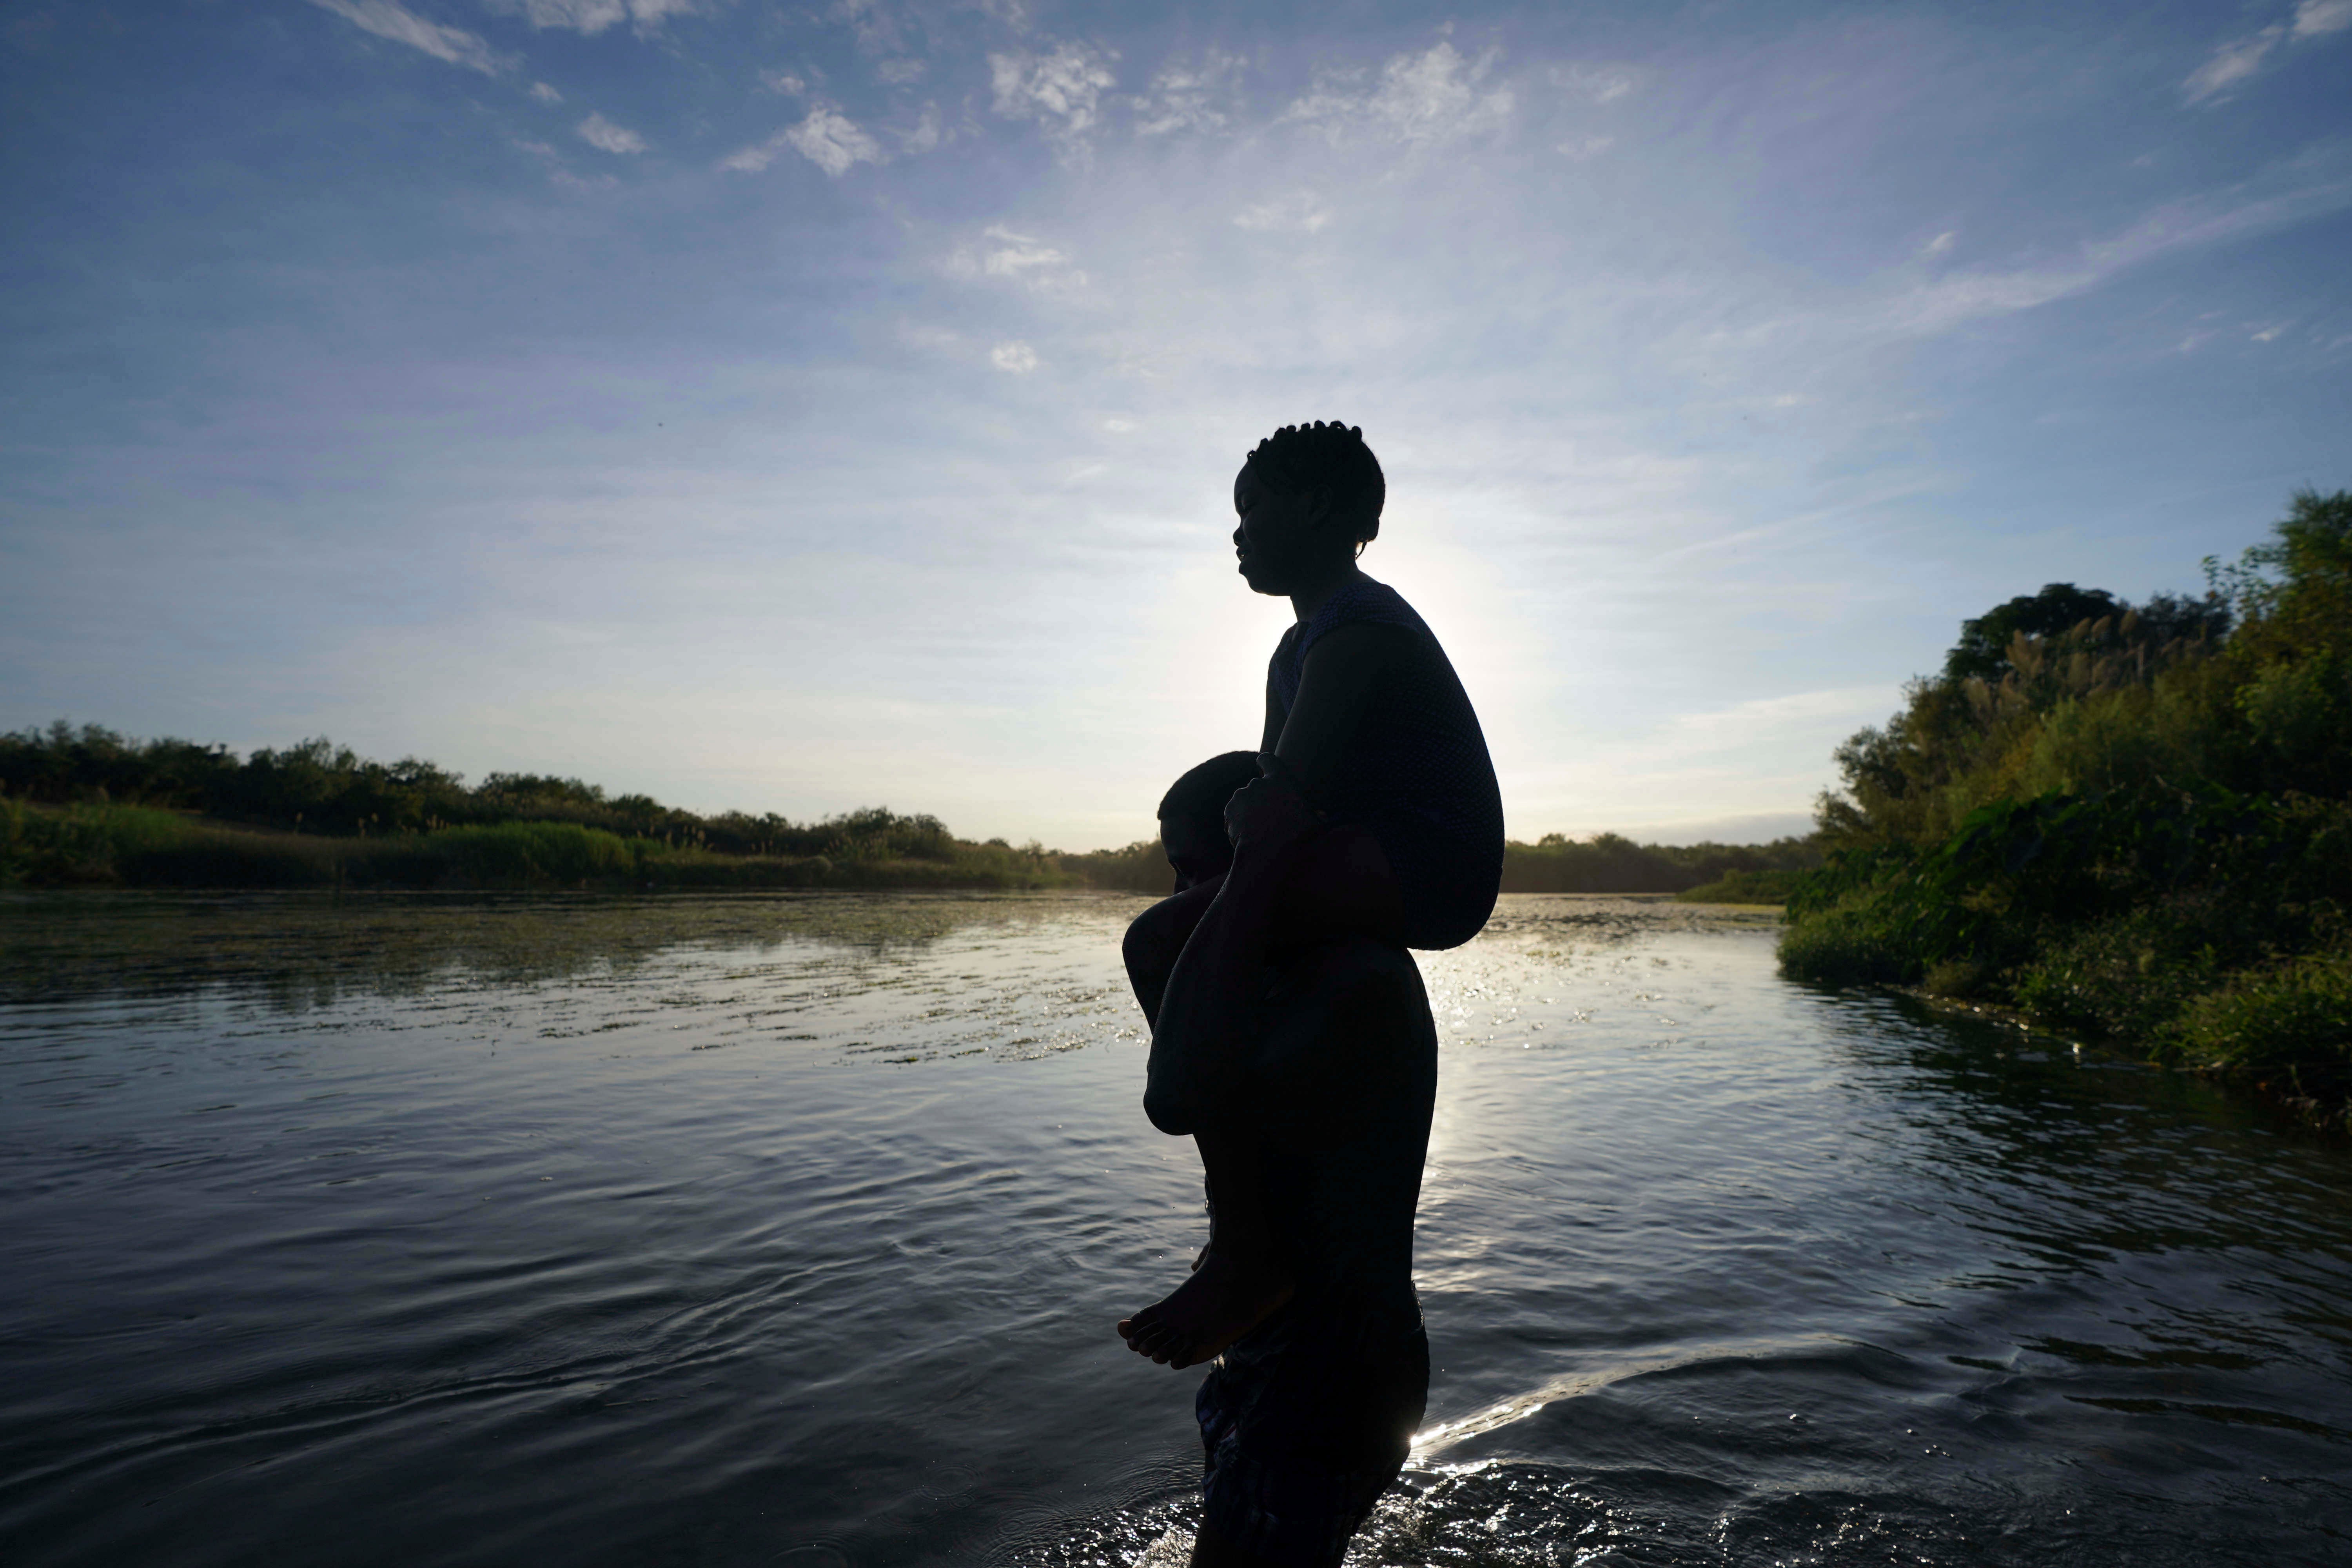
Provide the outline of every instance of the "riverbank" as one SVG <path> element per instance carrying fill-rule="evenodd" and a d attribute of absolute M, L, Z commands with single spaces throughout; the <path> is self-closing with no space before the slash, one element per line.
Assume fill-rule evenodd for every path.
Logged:
<path fill-rule="evenodd" d="M 565 822 L 514 822 L 375 836 L 324 836 L 224 823 L 157 808 L 100 805 L 48 809 L 0 800 L 0 886 L 155 889 L 472 890 L 522 889 L 744 891 L 800 889 L 1012 890 L 1082 886 L 1088 879 L 1047 850 L 947 840 L 925 846 L 923 854 L 790 855 L 720 854 L 696 843 L 620 834 Z"/>
<path fill-rule="evenodd" d="M 381 831 L 322 831 L 210 817 L 193 810 L 106 803 L 38 804 L 0 795 L 0 887 L 233 889 L 370 889 L 425 890 L 509 889 L 752 891 L 788 889 L 1018 890 L 1082 888 L 1167 895 L 1173 878 L 1155 837 L 1087 853 L 959 839 L 934 819 L 875 810 L 762 838 L 686 829 L 635 834 L 573 821 L 530 819 Z M 1536 845 L 1507 845 L 1502 892 L 1672 896 L 1709 903 L 1780 904 L 1810 851 L 1794 839 L 1764 846 L 1641 846 L 1611 835 L 1573 842 L 1553 834 Z"/>

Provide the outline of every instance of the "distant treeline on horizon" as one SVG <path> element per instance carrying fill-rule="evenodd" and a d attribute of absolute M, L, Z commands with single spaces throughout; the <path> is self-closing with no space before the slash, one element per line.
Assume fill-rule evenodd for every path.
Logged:
<path fill-rule="evenodd" d="M 98 725 L 57 722 L 0 735 L 0 884 L 163 886 L 508 886 L 512 885 L 1091 887 L 1164 893 L 1173 883 L 1155 837 L 1090 853 L 959 838 L 936 816 L 870 807 L 810 821 L 735 811 L 705 816 L 552 774 L 492 773 L 477 784 L 426 760 L 374 761 L 322 738 L 240 756 L 225 745 L 174 739 L 135 740 Z M 1785 838 L 1763 845 L 1642 846 L 1612 833 L 1578 841 L 1558 834 L 1507 847 L 1504 890 L 1679 893 L 1733 876 L 1790 872 L 1820 863 L 1811 839 Z"/>

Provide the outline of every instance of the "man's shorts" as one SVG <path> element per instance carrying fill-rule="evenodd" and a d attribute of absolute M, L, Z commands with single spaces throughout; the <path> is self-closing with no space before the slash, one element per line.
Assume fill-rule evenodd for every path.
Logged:
<path fill-rule="evenodd" d="M 1285 1568 L 1338 1568 L 1354 1534 L 1400 1472 L 1425 1407 L 1429 1371 L 1428 1339 L 1417 1322 L 1403 1330 L 1334 1321 L 1322 1313 L 1298 1314 L 1294 1305 L 1219 1357 L 1195 1400 L 1204 1447 L 1204 1522 L 1223 1539 Z"/>

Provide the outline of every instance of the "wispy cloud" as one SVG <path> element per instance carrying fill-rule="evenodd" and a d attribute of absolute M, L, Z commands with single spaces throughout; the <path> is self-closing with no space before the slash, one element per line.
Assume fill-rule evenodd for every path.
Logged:
<path fill-rule="evenodd" d="M 906 45 L 898 16 L 877 0 L 836 0 L 829 14 L 832 20 L 850 26 L 861 51 L 870 56 L 901 54 Z"/>
<path fill-rule="evenodd" d="M 623 21 L 633 22 L 640 32 L 651 32 L 670 16 L 692 13 L 697 7 L 694 0 L 488 0 L 491 8 L 503 14 L 522 16 L 534 28 L 572 30 L 593 37 Z"/>
<path fill-rule="evenodd" d="M 1927 279 L 1907 266 L 1871 297 L 1844 299 L 1832 310 L 1776 319 L 1739 334 L 1704 334 L 1700 353 L 1729 348 L 1735 337 L 1781 353 L 1791 334 L 1878 340 L 1932 337 L 1974 321 L 2034 310 L 2102 286 L 2119 275 L 2167 255 L 2231 241 L 2352 205 L 2352 170 L 2346 167 L 2347 150 L 2338 146 L 2329 155 L 2294 160 L 2234 191 L 2164 205 L 2107 238 L 2084 244 L 2065 259 L 2011 268 L 1948 272 Z M 1940 235 L 1920 252 L 1930 260 L 1948 252 L 1950 235 Z"/>
<path fill-rule="evenodd" d="M 750 174 L 763 171 L 787 148 L 795 151 L 832 176 L 838 178 L 860 163 L 883 163 L 887 158 L 878 142 L 832 104 L 815 103 L 803 121 L 774 134 L 765 142 L 744 148 L 720 161 L 721 169 Z"/>
<path fill-rule="evenodd" d="M 498 74 L 505 65 L 480 37 L 462 29 L 431 22 L 408 10 L 396 0 L 310 0 L 311 4 L 338 16 L 373 35 L 414 47 L 441 60 L 488 75 Z"/>
<path fill-rule="evenodd" d="M 1244 62 L 1239 56 L 1223 55 L 1213 49 L 1205 52 L 1197 65 L 1181 61 L 1169 62 L 1155 74 L 1147 91 L 1136 100 L 1134 128 L 1139 135 L 1152 136 L 1187 131 L 1202 132 L 1223 130 L 1231 121 L 1232 100 Z"/>
<path fill-rule="evenodd" d="M 839 177 L 858 163 L 882 163 L 884 154 L 877 142 L 838 110 L 820 103 L 799 123 L 783 133 L 793 148 L 831 176 Z"/>
<path fill-rule="evenodd" d="M 542 81 L 532 84 L 530 95 L 538 101 L 551 105 L 561 104 L 563 100 L 562 94 L 548 83 Z"/>
<path fill-rule="evenodd" d="M 1236 226 L 1257 231 L 1317 233 L 1328 225 L 1334 216 L 1330 208 L 1310 193 L 1298 193 L 1248 205 L 1236 214 L 1232 221 Z"/>
<path fill-rule="evenodd" d="M 645 152 L 647 144 L 640 135 L 608 120 L 599 112 L 593 112 L 575 127 L 576 134 L 583 141 L 604 152 L 618 155 L 633 155 Z"/>
<path fill-rule="evenodd" d="M 1117 56 L 1075 42 L 1065 42 L 1042 54 L 1022 51 L 989 54 L 994 112 L 1005 118 L 1037 121 L 1051 138 L 1071 151 L 1082 146 L 1086 135 L 1097 121 L 1102 93 L 1117 85 L 1108 63 Z"/>
<path fill-rule="evenodd" d="M 1606 104 L 1626 96 L 1634 90 L 1639 79 L 1633 68 L 1618 65 L 1571 65 L 1552 67 L 1548 73 L 1551 82 L 1597 104 Z"/>
<path fill-rule="evenodd" d="M 1087 287 L 1088 277 L 1063 249 L 1034 235 L 1023 233 L 1000 224 L 984 228 L 981 243 L 961 245 L 944 258 L 940 269 L 950 277 L 966 280 L 994 279 L 1018 284 L 1034 292 L 1049 295 L 1071 293 Z"/>
<path fill-rule="evenodd" d="M 1472 62 L 1444 39 L 1425 51 L 1401 54 L 1385 62 L 1375 79 L 1368 80 L 1362 72 L 1334 71 L 1319 75 L 1311 92 L 1291 104 L 1282 118 L 1318 128 L 1336 143 L 1365 133 L 1423 147 L 1501 127 L 1508 120 L 1516 101 L 1509 87 L 1484 85 L 1500 54 L 1491 49 Z"/>
<path fill-rule="evenodd" d="M 925 103 L 914 127 L 894 132 L 905 153 L 911 155 L 919 155 L 932 151 L 940 146 L 945 139 L 939 110 L 934 103 Z"/>
<path fill-rule="evenodd" d="M 2301 0 L 2293 17 L 2292 31 L 2296 38 L 2306 38 L 2352 29 L 2352 0 Z"/>
<path fill-rule="evenodd" d="M 2301 0 L 2289 17 L 2219 46 L 2208 59 L 2182 83 L 2187 100 L 2192 104 L 2228 97 L 2258 74 L 2280 46 L 2305 42 L 2352 29 L 2352 0 Z"/>
<path fill-rule="evenodd" d="M 1038 357 L 1032 346 L 1024 342 L 1015 340 L 999 343 L 991 352 L 991 361 L 997 369 L 1012 374 L 1024 374 L 1034 371 L 1039 363 Z"/>

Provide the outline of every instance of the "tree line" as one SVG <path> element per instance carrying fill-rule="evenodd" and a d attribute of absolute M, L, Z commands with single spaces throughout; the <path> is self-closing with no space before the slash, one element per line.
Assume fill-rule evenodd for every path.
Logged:
<path fill-rule="evenodd" d="M 641 794 L 609 795 L 602 786 L 546 773 L 493 773 L 470 786 L 459 773 L 412 756 L 385 763 L 320 738 L 240 755 L 225 745 L 176 739 L 136 740 L 100 725 L 59 721 L 0 735 L 0 879 L 24 882 L 249 886 L 432 885 L 449 879 L 496 883 L 636 879 L 664 886 L 952 885 L 966 873 L 977 887 L 1077 885 L 1165 894 L 1173 880 L 1156 837 L 1082 854 L 958 837 L 936 816 L 870 807 L 799 823 L 775 813 L 695 815 Z M 1811 838 L 1785 838 L 1763 845 L 1643 846 L 1614 833 L 1577 839 L 1553 834 L 1507 846 L 1503 889 L 1515 892 L 1683 893 L 1722 887 L 1733 897 L 1778 900 L 1780 878 L 1821 861 Z M 373 847 L 281 844 L 234 828 L 310 838 L 370 840 Z M 562 826 L 597 837 L 520 832 L 525 825 Z M 168 813 L 205 818 L 201 826 L 169 821 Z"/>

